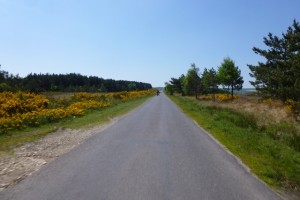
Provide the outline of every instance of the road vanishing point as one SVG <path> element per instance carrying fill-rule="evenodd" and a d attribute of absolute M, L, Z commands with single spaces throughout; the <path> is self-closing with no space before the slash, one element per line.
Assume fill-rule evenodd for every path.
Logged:
<path fill-rule="evenodd" d="M 253 175 L 231 154 L 226 151 L 213 139 L 189 118 L 165 95 L 161 94 L 152 98 L 141 106 L 120 119 L 114 124 L 86 140 L 76 148 L 60 157 L 29 177 L 22 181 L 17 185 L 0 193 L 0 200 L 130 200 L 270 200 L 276 200 L 281 198 L 265 184 Z"/>

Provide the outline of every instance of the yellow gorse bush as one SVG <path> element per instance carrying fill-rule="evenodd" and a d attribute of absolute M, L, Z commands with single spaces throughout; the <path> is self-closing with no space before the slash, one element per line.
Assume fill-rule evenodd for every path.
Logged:
<path fill-rule="evenodd" d="M 116 101 L 124 101 L 154 94 L 154 90 L 149 90 L 147 91 L 143 91 L 123 92 L 103 94 L 77 93 L 74 94 L 71 99 L 67 100 L 57 99 L 47 99 L 45 96 L 31 93 L 19 92 L 15 93 L 9 92 L 4 92 L 0 93 L 0 134 L 9 130 L 23 128 L 29 126 L 37 126 L 51 122 L 58 121 L 65 118 L 73 116 L 83 116 L 87 110 L 91 110 L 100 109 L 111 106 Z M 56 105 L 54 107 L 50 105 Z"/>
<path fill-rule="evenodd" d="M 233 96 L 232 98 L 231 94 L 215 94 L 215 97 L 216 101 L 225 102 L 229 101 L 233 99 L 238 99 L 241 97 L 238 95 L 233 95 Z M 204 100 L 211 100 L 213 99 L 213 95 L 211 94 L 207 95 L 201 96 L 201 99 Z"/>
<path fill-rule="evenodd" d="M 82 102 L 78 102 L 71 104 L 68 108 L 68 109 L 73 110 L 77 108 L 80 109 L 91 109 L 102 108 L 107 107 L 111 105 L 110 103 L 96 101 L 94 100 L 88 100 L 90 101 Z"/>
<path fill-rule="evenodd" d="M 281 107 L 282 106 L 282 102 L 280 100 L 276 100 L 271 98 L 266 98 L 268 99 L 264 99 L 263 98 L 262 103 L 270 106 L 271 107 Z"/>
<path fill-rule="evenodd" d="M 291 99 L 288 99 L 285 103 L 285 104 L 288 110 L 289 109 L 291 111 L 296 110 L 300 108 L 300 101 L 295 101 Z"/>
<path fill-rule="evenodd" d="M 292 113 L 293 113 L 296 118 L 296 120 L 300 121 L 300 101 L 295 101 L 291 99 L 289 99 L 285 101 L 285 109 Z"/>
<path fill-rule="evenodd" d="M 0 117 L 9 117 L 17 113 L 25 113 L 33 111 L 41 110 L 47 108 L 49 101 L 46 97 L 40 95 L 36 95 L 31 93 L 25 93 L 17 92 L 19 93 L 6 92 L 2 92 L 4 93 L 0 93 Z"/>

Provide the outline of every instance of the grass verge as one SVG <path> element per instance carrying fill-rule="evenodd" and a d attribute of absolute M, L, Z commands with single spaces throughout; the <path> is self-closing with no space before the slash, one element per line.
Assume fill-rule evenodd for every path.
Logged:
<path fill-rule="evenodd" d="M 132 100 L 117 103 L 109 107 L 98 110 L 90 111 L 85 115 L 81 117 L 71 118 L 65 119 L 59 122 L 49 124 L 34 128 L 28 128 L 21 130 L 17 130 L 11 131 L 5 134 L 0 134 L 0 157 L 2 153 L 3 154 L 12 153 L 14 148 L 29 142 L 33 142 L 36 141 L 50 133 L 51 133 L 59 129 L 69 128 L 74 129 L 85 128 L 89 128 L 101 124 L 107 123 L 110 119 L 123 115 L 128 112 L 139 106 L 152 96 L 147 96 L 149 97 L 144 97 Z"/>
<path fill-rule="evenodd" d="M 241 159 L 251 170 L 255 174 L 272 187 L 278 190 L 290 190 L 299 192 L 300 186 L 300 153 L 296 146 L 289 142 L 290 138 L 289 136 L 287 141 L 282 137 L 276 138 L 273 134 L 269 134 L 273 129 L 277 130 L 277 125 L 272 125 L 262 128 L 257 126 L 258 121 L 254 115 L 226 108 L 222 108 L 215 105 L 206 105 L 194 99 L 177 96 L 170 96 L 171 100 L 177 104 L 184 112 L 210 133 L 233 153 Z M 287 128 L 281 134 L 289 135 L 289 125 L 282 124 Z"/>

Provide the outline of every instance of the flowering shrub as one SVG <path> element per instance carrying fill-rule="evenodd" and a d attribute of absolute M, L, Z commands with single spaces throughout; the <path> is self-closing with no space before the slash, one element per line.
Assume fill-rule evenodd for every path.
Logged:
<path fill-rule="evenodd" d="M 233 98 L 232 97 L 230 94 L 215 94 L 215 97 L 216 101 L 225 102 L 232 100 L 232 99 L 238 99 L 241 97 L 238 95 L 233 95 Z M 203 100 L 211 100 L 213 99 L 213 95 L 211 94 L 207 95 L 205 95 L 200 98 Z"/>
<path fill-rule="evenodd" d="M 110 103 L 94 101 L 95 100 L 88 100 L 90 101 L 82 102 L 78 102 L 71 104 L 68 108 L 68 109 L 73 110 L 77 108 L 80 109 L 92 109 L 103 108 L 107 107 L 111 105 Z"/>
<path fill-rule="evenodd" d="M 4 93 L 0 93 L 0 117 L 10 117 L 15 114 L 18 113 L 24 113 L 41 110 L 47 108 L 49 101 L 47 98 L 40 95 L 36 95 L 31 93 L 25 93 L 17 92 L 19 93 L 6 92 L 2 92 Z"/>
<path fill-rule="evenodd" d="M 270 106 L 271 107 L 281 107 L 282 106 L 282 102 L 281 101 L 270 98 L 266 98 L 268 99 L 263 99 L 262 102 L 263 103 Z"/>
<path fill-rule="evenodd" d="M 150 90 L 146 91 L 122 92 L 115 93 L 103 94 L 75 93 L 71 99 L 48 99 L 44 96 L 31 93 L 17 92 L 18 93 L 6 92 L 0 93 L 0 133 L 2 133 L 14 129 L 20 129 L 29 126 L 37 126 L 51 122 L 58 121 L 65 118 L 73 116 L 83 116 L 86 110 L 99 109 L 111 106 L 115 100 L 119 100 L 124 101 L 154 94 L 154 90 Z"/>
<path fill-rule="evenodd" d="M 289 99 L 285 102 L 285 106 L 286 110 L 287 110 L 295 115 L 296 118 L 299 122 L 300 120 L 300 102 L 298 101 L 296 101 Z"/>
<path fill-rule="evenodd" d="M 112 102 L 116 100 L 126 100 L 133 99 L 141 97 L 150 95 L 155 93 L 155 90 L 145 90 L 143 91 L 119 92 L 103 94 L 94 94 L 83 92 L 79 93 L 75 93 L 73 97 L 72 98 L 76 101 L 90 101 L 88 100 L 101 101 Z"/>

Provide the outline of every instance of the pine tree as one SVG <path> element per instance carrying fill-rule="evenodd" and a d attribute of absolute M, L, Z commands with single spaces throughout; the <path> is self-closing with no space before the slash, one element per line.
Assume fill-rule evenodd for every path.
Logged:
<path fill-rule="evenodd" d="M 250 76 L 256 79 L 254 81 L 250 82 L 262 95 L 266 95 L 284 100 L 290 99 L 298 101 L 300 100 L 300 27 L 299 23 L 294 20 L 292 26 L 287 28 L 287 32 L 282 34 L 282 37 L 275 36 L 271 33 L 268 34 L 268 37 L 263 38 L 265 45 L 270 49 L 264 50 L 254 47 L 253 51 L 257 54 L 264 57 L 266 60 L 266 62 L 259 62 L 258 65 L 248 65 L 251 71 Z"/>
<path fill-rule="evenodd" d="M 217 72 L 212 68 L 208 70 L 205 68 L 202 74 L 202 84 L 205 92 L 213 94 L 213 99 L 215 102 L 215 94 L 218 88 L 219 81 L 218 80 L 217 76 Z"/>
<path fill-rule="evenodd" d="M 200 82 L 201 80 L 199 74 L 198 76 L 199 71 L 199 67 L 198 69 L 195 64 L 191 64 L 191 68 L 189 69 L 187 74 L 184 79 L 183 89 L 185 94 L 188 95 L 195 95 L 196 99 L 200 89 Z"/>
<path fill-rule="evenodd" d="M 182 74 L 179 78 L 171 78 L 170 82 L 169 80 L 171 86 L 172 86 L 174 91 L 181 94 L 183 93 L 183 81 L 185 78 L 186 77 Z"/>

